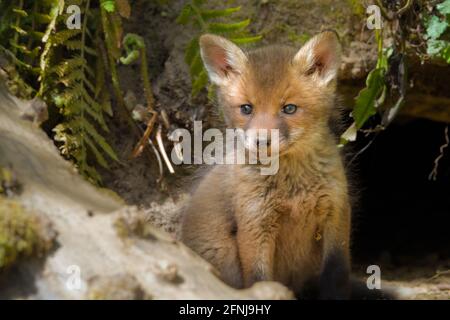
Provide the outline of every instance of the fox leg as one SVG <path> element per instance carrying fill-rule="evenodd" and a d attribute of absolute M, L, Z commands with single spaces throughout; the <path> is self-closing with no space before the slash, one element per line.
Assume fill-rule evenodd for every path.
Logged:
<path fill-rule="evenodd" d="M 350 281 L 350 234 L 350 208 L 348 204 L 344 204 L 341 208 L 333 208 L 328 212 L 323 231 L 322 263 L 319 284 L 319 299 L 349 299 L 351 294 Z"/>
<path fill-rule="evenodd" d="M 198 246 L 197 248 L 200 255 L 218 269 L 221 279 L 230 286 L 237 288 L 242 288 L 243 286 L 242 276 L 236 240 L 235 238 L 229 235 L 223 234 L 220 235 L 220 241 L 217 234 L 206 237 L 199 241 L 204 241 L 205 245 Z"/>
<path fill-rule="evenodd" d="M 275 245 L 278 229 L 278 224 L 274 215 L 263 216 L 261 221 L 255 221 L 255 215 L 247 214 L 240 221 L 238 218 L 238 228 L 237 237 L 239 253 L 242 269 L 244 285 L 247 287 L 258 281 L 266 281 L 273 280 L 274 266 Z"/>
<path fill-rule="evenodd" d="M 236 240 L 236 223 L 232 213 L 222 201 L 213 195 L 210 197 L 205 197 L 205 192 L 201 192 L 195 196 L 183 215 L 181 234 L 181 241 L 214 266 L 219 271 L 221 279 L 230 286 L 237 288 L 242 288 L 243 284 L 242 275 Z M 210 201 L 203 200 L 207 199 Z"/>

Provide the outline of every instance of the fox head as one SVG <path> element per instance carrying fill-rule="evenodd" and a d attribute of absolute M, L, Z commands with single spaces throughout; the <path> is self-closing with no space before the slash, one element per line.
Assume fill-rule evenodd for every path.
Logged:
<path fill-rule="evenodd" d="M 215 35 L 207 34 L 200 37 L 201 56 L 211 81 L 217 88 L 217 98 L 229 127 L 246 130 L 253 129 L 279 129 L 279 153 L 288 152 L 294 146 L 300 146 L 317 141 L 317 137 L 328 128 L 328 123 L 335 97 L 337 75 L 340 64 L 340 46 L 337 36 L 332 32 L 323 32 L 312 38 L 299 50 L 285 46 L 269 46 L 246 52 L 227 39 Z M 261 143 L 270 144 L 270 138 L 262 141 L 257 137 L 248 144 L 250 149 L 257 147 Z"/>

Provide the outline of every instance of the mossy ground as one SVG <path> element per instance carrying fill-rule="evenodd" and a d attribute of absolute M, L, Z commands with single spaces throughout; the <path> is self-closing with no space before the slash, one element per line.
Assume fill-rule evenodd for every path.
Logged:
<path fill-rule="evenodd" d="M 42 233 L 42 226 L 37 216 L 27 211 L 16 201 L 0 196 L 0 271 L 6 269 L 16 262 L 18 259 L 31 256 L 40 256 L 51 248 L 51 241 L 46 240 Z"/>

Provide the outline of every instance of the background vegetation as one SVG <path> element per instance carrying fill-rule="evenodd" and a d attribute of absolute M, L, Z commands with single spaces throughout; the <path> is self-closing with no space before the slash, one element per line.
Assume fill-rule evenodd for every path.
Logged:
<path fill-rule="evenodd" d="M 109 168 L 111 162 L 120 161 L 108 140 L 108 127 L 106 117 L 118 117 L 126 120 L 138 143 L 132 155 L 137 156 L 148 142 L 156 141 L 154 130 L 156 123 L 167 123 L 155 109 L 155 103 L 149 78 L 145 40 L 138 35 L 124 32 L 123 24 L 132 14 L 132 6 L 128 0 L 45 0 L 37 1 L 16 0 L 12 1 L 0 1 L 0 52 L 7 75 L 9 87 L 13 94 L 25 99 L 42 99 L 49 106 L 49 118 L 44 126 L 52 137 L 63 155 L 74 162 L 79 171 L 95 183 L 102 182 L 96 167 Z M 353 119 L 342 136 L 341 144 L 356 140 L 357 132 L 375 135 L 389 125 L 403 106 L 408 85 L 408 64 L 411 59 L 419 59 L 423 62 L 434 60 L 450 63 L 450 0 L 440 1 L 409 1 L 377 1 L 383 15 L 384 28 L 375 31 L 378 56 L 376 66 L 367 76 L 366 85 L 355 98 L 351 115 Z M 199 55 L 198 36 L 206 32 L 220 34 L 243 46 L 262 40 L 263 35 L 249 32 L 250 19 L 237 17 L 242 7 L 223 5 L 219 8 L 208 6 L 208 0 L 187 1 L 179 13 L 175 24 L 192 25 L 197 34 L 185 45 L 185 62 L 188 66 L 191 79 L 191 97 L 195 97 L 209 84 Z M 137 114 L 127 108 L 117 66 L 133 64 L 136 60 L 141 60 L 140 79 L 146 95 L 146 104 L 143 111 L 148 117 Z M 77 20 L 70 8 L 74 5 L 80 8 L 80 29 L 68 29 L 68 22 L 72 23 Z M 365 17 L 365 10 L 362 2 L 349 0 L 355 14 Z M 159 142 L 159 151 L 152 145 L 162 173 L 161 163 L 165 153 L 164 146 Z M 290 38 L 294 43 L 308 40 L 309 34 L 296 34 L 290 30 Z M 142 127 L 135 119 L 145 122 Z"/>

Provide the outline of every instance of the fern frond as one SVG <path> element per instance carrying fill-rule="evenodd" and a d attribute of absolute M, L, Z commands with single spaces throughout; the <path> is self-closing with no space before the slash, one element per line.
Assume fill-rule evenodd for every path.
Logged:
<path fill-rule="evenodd" d="M 112 159 L 116 161 L 119 161 L 116 154 L 103 136 L 99 134 L 97 130 L 88 122 L 84 123 L 84 124 L 86 131 L 96 142 L 108 156 Z"/>
<path fill-rule="evenodd" d="M 28 13 L 24 10 L 21 8 L 14 7 L 12 10 L 13 13 L 21 17 L 27 17 L 28 15 Z"/>
<path fill-rule="evenodd" d="M 98 19 L 99 8 L 97 2 L 90 0 L 11 1 L 7 3 L 0 0 L 0 52 L 12 63 L 13 69 L 10 75 L 17 78 L 15 86 L 23 92 L 34 92 L 23 86 L 26 82 L 22 80 L 21 76 L 31 80 L 38 89 L 37 95 L 56 107 L 63 120 L 54 127 L 54 138 L 62 154 L 73 161 L 80 172 L 92 180 L 99 182 L 100 178 L 93 164 L 96 162 L 103 167 L 108 167 L 108 160 L 118 161 L 117 156 L 103 135 L 108 130 L 104 114 L 112 115 L 108 92 L 105 88 L 105 71 L 93 70 L 92 65 L 101 65 L 101 59 L 96 42 L 99 28 Z M 64 10 L 71 5 L 77 5 L 81 8 L 82 29 L 67 29 L 66 22 L 70 14 Z M 111 16 L 115 37 L 114 41 L 120 44 L 122 28 L 120 20 Z M 116 8 L 116 0 L 101 0 L 100 6 L 106 10 Z M 126 14 L 126 0 L 121 0 L 122 14 Z"/>
<path fill-rule="evenodd" d="M 236 12 L 240 11 L 241 7 L 239 6 L 237 7 L 235 7 L 218 10 L 202 10 L 200 11 L 201 15 L 204 20 L 208 20 L 210 19 L 224 17 L 229 16 Z"/>
<path fill-rule="evenodd" d="M 262 36 L 260 35 L 256 36 L 250 37 L 244 37 L 230 38 L 231 41 L 237 44 L 243 45 L 241 44 L 247 44 L 257 42 L 261 40 L 262 38 Z"/>
<path fill-rule="evenodd" d="M 33 12 L 31 15 L 31 18 L 34 18 L 36 23 L 43 24 L 48 24 L 52 21 L 52 17 L 50 15 L 37 12 Z"/>
<path fill-rule="evenodd" d="M 185 62 L 190 66 L 197 55 L 199 51 L 199 37 L 196 37 L 191 40 L 186 48 L 185 53 Z"/>
<path fill-rule="evenodd" d="M 234 23 L 213 23 L 209 24 L 209 30 L 214 33 L 222 34 L 225 33 L 238 31 L 243 29 L 247 27 L 250 23 L 250 19 L 247 19 L 242 21 Z"/>
<path fill-rule="evenodd" d="M 65 29 L 52 35 L 52 44 L 55 46 L 63 44 L 74 37 L 81 34 L 81 30 L 75 29 Z"/>
<path fill-rule="evenodd" d="M 191 17 L 194 15 L 194 11 L 192 7 L 188 4 L 182 8 L 182 10 L 176 20 L 177 23 L 180 24 L 184 25 L 188 23 L 189 22 Z"/>
<path fill-rule="evenodd" d="M 27 35 L 27 32 L 19 26 L 17 25 L 11 25 L 10 27 L 16 32 L 21 35 Z"/>
<path fill-rule="evenodd" d="M 65 85 L 67 87 L 71 86 L 74 83 L 80 81 L 84 81 L 85 79 L 85 75 L 82 69 L 76 69 L 75 71 L 68 74 L 60 79 L 59 81 Z"/>
<path fill-rule="evenodd" d="M 190 66 L 190 72 L 191 76 L 195 76 L 199 74 L 203 69 L 203 63 L 199 52 L 198 51 L 192 62 Z"/>
<path fill-rule="evenodd" d="M 95 156 L 95 157 L 97 161 L 101 166 L 105 168 L 109 168 L 107 162 L 104 157 L 100 151 L 97 147 L 97 144 L 93 142 L 89 136 L 85 136 L 84 139 L 86 143 Z"/>
<path fill-rule="evenodd" d="M 205 70 L 202 70 L 199 75 L 197 75 L 192 85 L 192 95 L 195 96 L 204 88 L 205 88 L 208 82 L 208 76 Z"/>
<path fill-rule="evenodd" d="M 84 58 L 78 55 L 73 56 L 73 57 L 66 60 L 58 65 L 51 68 L 50 73 L 55 73 L 60 77 L 62 77 L 73 72 L 73 71 L 81 66 L 86 63 Z"/>
<path fill-rule="evenodd" d="M 222 35 L 227 37 L 238 44 L 249 44 L 258 41 L 263 37 L 259 35 L 255 36 L 248 35 L 245 30 L 250 23 L 250 19 L 236 22 L 223 23 L 224 17 L 228 17 L 240 11 L 241 7 L 235 7 L 211 10 L 202 8 L 205 1 L 201 0 L 193 0 L 183 7 L 177 19 L 177 23 L 182 24 L 186 24 L 190 22 L 199 28 L 199 33 L 213 33 Z M 208 83 L 208 78 L 200 56 L 200 50 L 197 36 L 190 40 L 185 49 L 185 62 L 189 66 L 192 88 L 191 96 L 195 97 Z M 215 19 L 222 19 L 216 22 Z"/>

